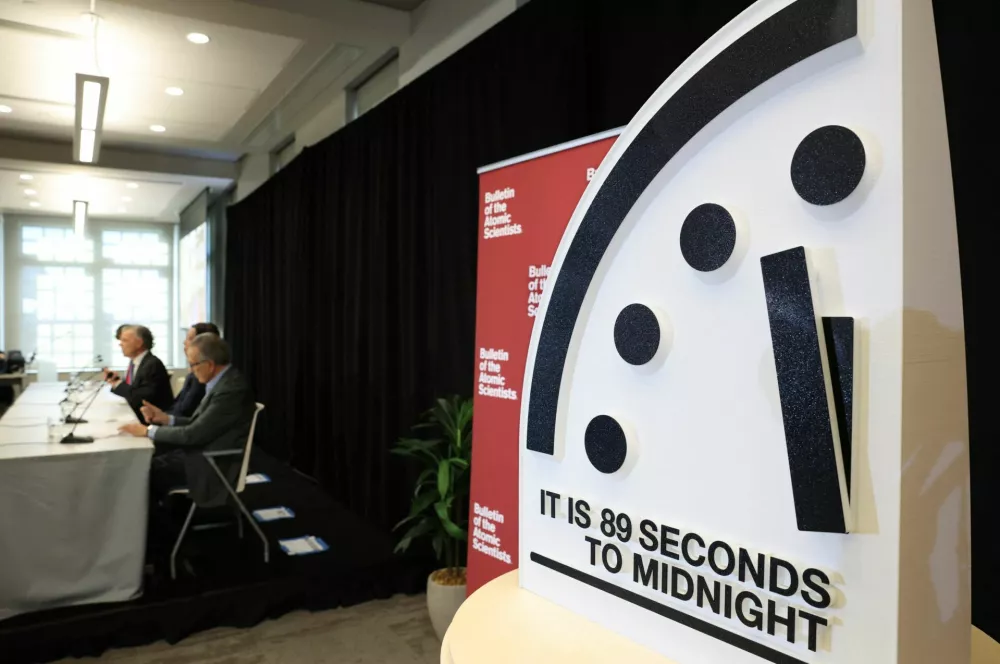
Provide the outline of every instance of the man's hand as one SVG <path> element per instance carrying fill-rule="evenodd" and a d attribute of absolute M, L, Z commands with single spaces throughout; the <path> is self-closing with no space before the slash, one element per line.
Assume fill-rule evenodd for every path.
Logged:
<path fill-rule="evenodd" d="M 136 437 L 147 437 L 147 427 L 140 423 L 134 422 L 123 425 L 119 428 L 119 432 L 129 434 Z"/>
<path fill-rule="evenodd" d="M 154 405 L 143 399 L 143 405 L 139 408 L 146 422 L 150 424 L 165 425 L 169 424 L 169 415 Z"/>

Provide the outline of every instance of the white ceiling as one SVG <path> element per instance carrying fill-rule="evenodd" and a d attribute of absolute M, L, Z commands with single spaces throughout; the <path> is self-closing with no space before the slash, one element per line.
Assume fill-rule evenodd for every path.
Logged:
<path fill-rule="evenodd" d="M 96 169 L 82 172 L 71 167 L 48 167 L 41 169 L 36 165 L 0 159 L 0 209 L 7 212 L 61 215 L 71 215 L 73 200 L 86 200 L 89 204 L 89 214 L 96 217 L 115 219 L 162 221 L 176 221 L 180 212 L 204 189 L 218 189 L 226 186 L 226 181 L 217 179 Z"/>
<path fill-rule="evenodd" d="M 381 56 L 404 41 L 411 31 L 410 11 L 419 0 L 171 0 L 96 0 L 97 37 L 88 18 L 92 0 L 0 0 L 0 104 L 13 110 L 0 115 L 0 148 L 16 141 L 18 153 L 0 150 L 0 157 L 19 161 L 0 162 L 0 210 L 59 212 L 70 210 L 72 184 L 90 178 L 93 214 L 175 220 L 179 199 L 185 204 L 206 186 L 225 188 L 232 180 L 187 177 L 187 172 L 203 175 L 222 171 L 208 162 L 233 164 L 247 152 L 273 150 Z M 73 165 L 71 148 L 75 117 L 75 74 L 99 74 L 110 78 L 99 167 Z M 29 208 L 18 176 L 22 169 L 36 175 L 39 207 Z M 124 214 L 119 212 L 121 181 L 145 182 Z M 191 44 L 185 37 L 195 31 L 211 37 L 206 45 Z M 154 175 L 158 164 L 170 162 L 169 175 Z M 178 158 L 189 158 L 192 170 L 185 172 Z M 181 97 L 166 94 L 167 87 L 183 89 Z M 30 141 L 40 155 L 33 163 Z M 162 125 L 166 132 L 152 132 L 151 125 Z"/>
<path fill-rule="evenodd" d="M 76 72 L 108 75 L 110 81 L 103 136 L 105 143 L 198 144 L 206 148 L 225 147 L 229 133 L 304 45 L 303 39 L 155 12 L 139 7 L 99 0 L 95 7 L 100 18 L 96 35 L 84 17 L 90 7 L 90 0 L 0 0 L 0 103 L 14 110 L 0 119 L 0 129 L 7 131 L 28 131 L 53 137 L 72 138 Z M 212 40 L 206 45 L 191 44 L 185 37 L 190 31 L 208 34 Z M 178 98 L 165 93 L 167 87 L 180 87 L 185 93 Z M 149 130 L 151 125 L 163 125 L 168 130 L 160 135 Z"/>

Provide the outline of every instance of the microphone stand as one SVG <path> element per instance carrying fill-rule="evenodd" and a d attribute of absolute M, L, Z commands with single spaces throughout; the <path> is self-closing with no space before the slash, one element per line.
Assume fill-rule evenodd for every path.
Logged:
<path fill-rule="evenodd" d="M 65 390 L 67 394 L 84 389 L 87 383 L 104 370 L 98 368 L 97 370 L 81 375 L 82 371 L 75 374 L 71 379 Z M 101 355 L 96 355 L 94 360 L 97 365 L 103 364 L 103 359 Z"/>
<path fill-rule="evenodd" d="M 80 418 L 76 420 L 73 427 L 69 433 L 61 439 L 60 444 L 75 444 L 90 443 L 94 442 L 94 438 L 89 436 L 76 436 L 74 432 L 79 423 L 86 421 L 81 419 L 93 403 L 101 392 L 103 387 L 96 390 L 82 413 Z"/>
<path fill-rule="evenodd" d="M 85 391 L 88 385 L 104 369 L 98 369 L 87 374 L 82 377 L 77 373 L 66 389 L 66 398 L 61 402 L 72 401 L 70 395 L 76 392 L 81 392 Z M 71 424 L 86 423 L 86 420 L 72 417 L 83 401 L 75 403 L 69 414 L 63 420 L 64 423 Z M 103 361 L 102 355 L 96 355 L 94 359 L 99 366 Z"/>
<path fill-rule="evenodd" d="M 74 424 L 87 423 L 87 421 L 82 418 L 83 413 L 81 413 L 81 417 L 77 418 L 73 416 L 73 412 L 74 414 L 83 402 L 84 401 L 80 401 L 75 404 L 73 408 L 68 415 L 64 418 L 63 422 L 67 424 Z M 95 393 L 100 392 L 101 387 L 97 389 Z M 84 413 L 87 412 L 85 408 Z"/>

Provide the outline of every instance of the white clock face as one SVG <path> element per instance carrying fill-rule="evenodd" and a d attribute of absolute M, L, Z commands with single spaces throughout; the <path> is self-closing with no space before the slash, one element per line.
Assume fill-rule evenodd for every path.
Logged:
<path fill-rule="evenodd" d="M 523 585 L 673 656 L 680 662 L 825 661 L 893 661 L 899 576 L 900 366 L 904 252 L 901 49 L 898 4 L 842 0 L 760 2 L 709 41 L 652 97 L 613 148 L 581 202 L 559 247 L 529 352 L 521 427 L 521 553 Z M 666 562 L 738 591 L 754 584 L 728 568 L 725 557 L 743 552 L 791 562 L 799 592 L 786 596 L 758 586 L 763 614 L 762 626 L 690 599 L 677 598 L 650 581 L 648 564 Z M 768 634 L 767 601 L 776 599 L 778 611 L 800 610 L 789 639 L 780 624 Z M 803 571 L 822 572 L 831 601 L 819 608 L 805 589 Z M 667 554 L 659 530 L 663 527 L 697 537 L 673 544 L 678 560 Z M 626 522 L 600 530 L 604 509 Z M 590 523 L 573 522 L 581 499 L 588 507 Z M 657 535 L 643 542 L 642 521 L 654 525 Z M 633 595 L 608 597 L 607 582 Z M 721 555 L 713 566 L 698 554 Z M 810 636 L 811 614 L 822 620 Z M 611 542 L 610 562 L 601 554 Z"/>

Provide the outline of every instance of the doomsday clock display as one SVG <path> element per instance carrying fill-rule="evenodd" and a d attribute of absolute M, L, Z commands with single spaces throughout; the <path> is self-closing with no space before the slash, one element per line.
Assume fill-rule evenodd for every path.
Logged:
<path fill-rule="evenodd" d="M 585 193 L 557 250 L 529 348 L 521 415 L 520 576 L 523 587 L 571 608 L 684 664 L 734 662 L 964 662 L 969 656 L 968 462 L 961 296 L 945 122 L 930 1 L 922 0 L 780 0 L 757 2 L 698 50 L 658 90 L 621 135 Z"/>

